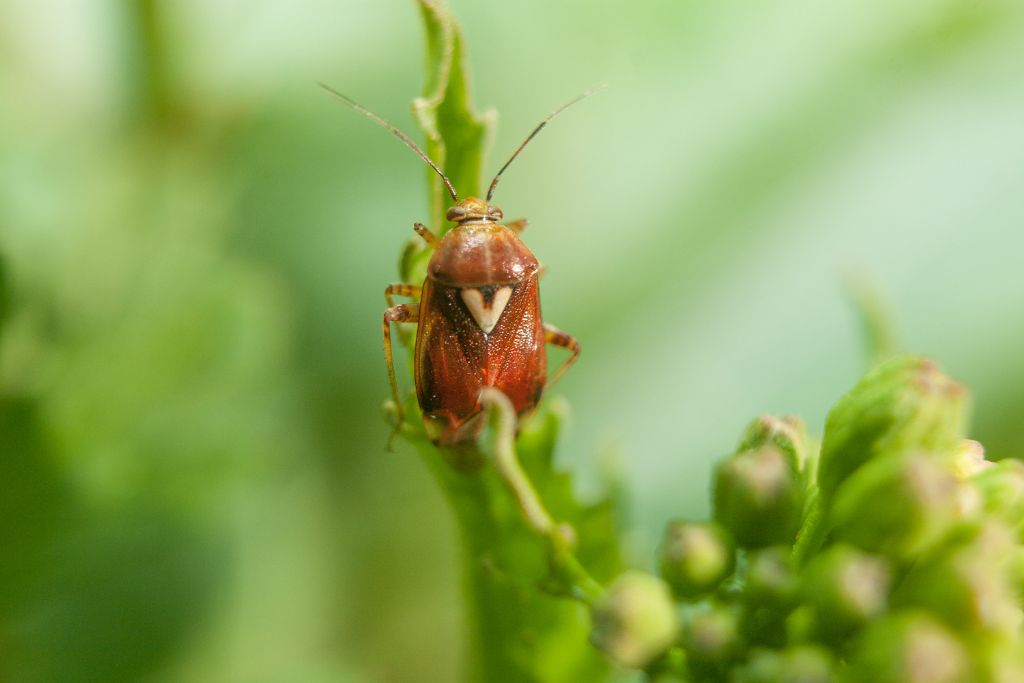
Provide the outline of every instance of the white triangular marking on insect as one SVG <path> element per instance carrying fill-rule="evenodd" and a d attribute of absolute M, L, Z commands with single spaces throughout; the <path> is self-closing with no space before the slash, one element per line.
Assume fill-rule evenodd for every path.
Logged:
<path fill-rule="evenodd" d="M 512 292 L 512 287 L 500 287 L 495 292 L 490 303 L 485 302 L 482 292 L 475 288 L 465 288 L 461 290 L 462 298 L 474 319 L 485 334 L 489 334 L 493 330 L 509 300 Z"/>

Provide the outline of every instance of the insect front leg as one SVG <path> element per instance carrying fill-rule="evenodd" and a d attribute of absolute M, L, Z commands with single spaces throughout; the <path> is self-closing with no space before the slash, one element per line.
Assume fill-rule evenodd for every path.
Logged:
<path fill-rule="evenodd" d="M 426 243 L 432 248 L 436 248 L 440 242 L 440 238 L 422 223 L 414 223 L 414 231 L 423 238 Z"/>
<path fill-rule="evenodd" d="M 577 359 L 580 353 L 580 344 L 575 338 L 552 325 L 544 322 L 545 341 L 549 344 L 566 349 L 570 351 L 570 355 L 554 374 L 548 385 L 550 386 L 559 380 L 562 376 Z"/>
<path fill-rule="evenodd" d="M 418 322 L 419 313 L 418 306 L 410 304 L 402 304 L 386 309 L 383 318 L 383 333 L 385 357 L 393 400 L 396 407 L 397 417 L 396 424 L 388 442 L 388 448 L 391 449 L 395 437 L 398 433 L 404 420 L 404 409 L 400 399 L 393 360 L 390 323 L 409 322 Z"/>

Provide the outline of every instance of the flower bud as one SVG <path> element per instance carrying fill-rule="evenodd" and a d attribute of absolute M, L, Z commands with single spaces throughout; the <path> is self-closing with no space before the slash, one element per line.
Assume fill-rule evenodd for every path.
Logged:
<path fill-rule="evenodd" d="M 1013 565 L 1015 544 L 1012 532 L 998 522 L 990 521 L 972 530 L 954 545 L 929 561 L 921 561 L 907 574 L 894 598 L 894 604 L 918 607 L 930 610 L 954 629 L 1012 635 L 1017 633 L 1022 621 L 1020 599 L 1014 586 Z"/>
<path fill-rule="evenodd" d="M 814 646 L 802 645 L 792 647 L 782 651 L 764 650 L 755 651 L 747 664 L 736 672 L 735 683 L 833 683 L 835 679 L 835 664 L 831 655 L 825 649 Z"/>
<path fill-rule="evenodd" d="M 1024 463 L 1018 460 L 1003 460 L 976 474 L 971 480 L 979 492 L 982 500 L 982 508 L 985 513 L 1003 521 L 1016 531 L 1018 539 L 1024 539 Z"/>
<path fill-rule="evenodd" d="M 931 617 L 922 613 L 909 612 L 886 618 L 869 626 L 857 645 L 851 658 L 847 678 L 851 682 L 870 681 L 874 683 L 969 683 L 975 679 L 970 674 L 970 664 L 966 650 L 957 638 Z"/>
<path fill-rule="evenodd" d="M 986 470 L 995 464 L 990 461 L 986 460 L 984 448 L 980 443 L 974 440 L 964 439 L 959 444 L 953 456 L 952 463 L 954 474 L 962 481 L 970 478 Z"/>
<path fill-rule="evenodd" d="M 779 546 L 750 552 L 744 586 L 741 595 L 744 605 L 741 628 L 748 640 L 765 646 L 782 647 L 787 643 L 787 619 L 796 603 L 799 585 L 790 549 Z"/>
<path fill-rule="evenodd" d="M 784 607 L 790 604 L 795 596 L 798 584 L 789 549 L 783 545 L 752 552 L 750 555 L 744 595 L 752 604 L 776 607 Z"/>
<path fill-rule="evenodd" d="M 850 547 L 838 545 L 832 547 L 812 560 L 802 576 L 801 596 L 811 611 L 811 631 L 822 639 L 829 640 L 844 636 L 856 627 L 886 611 L 890 581 L 890 570 L 884 559 L 862 553 Z"/>
<path fill-rule="evenodd" d="M 591 635 L 592 644 L 607 654 L 613 661 L 630 668 L 643 668 L 667 650 L 676 640 L 679 629 L 679 622 L 668 586 L 658 578 L 638 571 L 630 571 L 620 575 L 609 588 L 605 596 L 594 606 L 592 614 L 593 628 Z"/>
<path fill-rule="evenodd" d="M 915 454 L 871 461 L 851 475 L 836 492 L 831 512 L 833 539 L 852 544 L 866 551 L 883 554 L 891 558 L 910 560 L 941 540 L 959 519 L 959 491 L 968 486 L 957 481 L 948 463 L 929 455 Z"/>
<path fill-rule="evenodd" d="M 803 472 L 807 461 L 809 448 L 805 425 L 798 417 L 792 416 L 777 417 L 771 416 L 761 416 L 749 424 L 736 451 L 740 452 L 756 449 L 766 445 L 773 445 L 783 452 L 792 470 L 798 472 Z"/>
<path fill-rule="evenodd" d="M 954 453 L 963 437 L 965 415 L 966 393 L 962 386 L 943 375 L 932 361 L 918 356 L 905 355 L 896 357 L 884 362 L 871 371 L 833 407 L 828 416 L 821 450 L 819 470 L 819 486 L 822 494 L 827 500 L 848 476 L 863 464 L 876 458 L 916 451 L 930 452 L 943 455 Z"/>
<path fill-rule="evenodd" d="M 983 649 L 980 653 L 972 650 L 972 654 L 979 662 L 978 667 L 981 671 L 981 675 L 976 678 L 989 683 L 1021 683 L 1024 679 L 1024 648 L 1021 648 L 1019 637 L 993 643 L 988 647 Z"/>
<path fill-rule="evenodd" d="M 750 548 L 792 543 L 799 528 L 804 499 L 804 488 L 798 473 L 780 449 L 773 445 L 766 445 L 759 448 L 739 453 L 721 462 L 716 469 L 714 487 L 714 519 L 728 530 L 740 546 Z"/>
<path fill-rule="evenodd" d="M 720 606 L 715 606 L 708 609 L 694 612 L 689 616 L 683 629 L 682 643 L 690 661 L 700 664 L 721 664 L 733 659 L 741 650 L 738 619 L 734 611 Z"/>
<path fill-rule="evenodd" d="M 714 523 L 690 523 L 676 521 L 668 523 L 660 553 L 660 572 L 678 598 L 691 598 L 713 591 L 734 569 L 735 552 L 725 532 Z"/>

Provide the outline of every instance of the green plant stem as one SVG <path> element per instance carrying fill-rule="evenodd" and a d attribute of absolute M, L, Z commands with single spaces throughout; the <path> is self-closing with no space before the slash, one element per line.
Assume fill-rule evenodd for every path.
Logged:
<path fill-rule="evenodd" d="M 466 609 L 465 681 L 531 683 L 552 680 L 575 680 L 579 675 L 596 676 L 600 662 L 587 643 L 588 623 L 585 615 L 574 602 L 556 598 L 537 589 L 544 575 L 558 565 L 571 575 L 574 564 L 571 554 L 552 552 L 551 534 L 544 537 L 548 543 L 537 542 L 540 537 L 526 519 L 504 480 L 494 467 L 482 467 L 469 471 L 454 469 L 431 442 L 421 438 L 414 441 L 450 505 L 460 537 L 462 578 Z"/>
<path fill-rule="evenodd" d="M 506 396 L 494 390 L 481 399 L 491 414 L 490 438 L 482 438 L 475 453 L 451 456 L 428 441 L 420 431 L 407 427 L 402 434 L 418 448 L 425 462 L 447 498 L 460 536 L 462 576 L 467 612 L 465 653 L 467 660 L 466 681 L 529 683 L 553 680 L 589 680 L 602 674 L 605 664 L 588 644 L 589 618 L 579 603 L 589 606 L 605 592 L 603 588 L 582 565 L 576 554 L 573 528 L 552 517 L 519 459 L 515 439 L 518 418 Z M 477 467 L 452 467 L 452 461 L 477 463 Z"/>
<path fill-rule="evenodd" d="M 556 529 L 553 520 L 541 501 L 528 477 L 520 465 L 515 450 L 514 440 L 517 419 L 513 405 L 506 395 L 499 390 L 492 387 L 485 387 L 480 393 L 480 403 L 498 417 L 494 442 L 493 464 L 500 475 L 516 498 L 526 521 L 537 533 L 546 537 Z"/>
<path fill-rule="evenodd" d="M 567 586 L 566 594 L 589 605 L 603 594 L 603 588 L 590 575 L 574 555 L 572 547 L 573 529 L 566 524 L 556 525 L 519 462 L 514 443 L 517 418 L 513 405 L 506 395 L 496 389 L 488 387 L 481 392 L 480 401 L 495 417 L 495 432 L 492 461 L 496 470 L 517 501 L 524 519 L 531 528 L 548 543 L 549 561 L 553 575 L 554 585 Z"/>
<path fill-rule="evenodd" d="M 162 4 L 159 0 L 133 0 L 124 4 L 127 25 L 130 29 L 125 57 L 126 67 L 129 73 L 131 114 L 142 124 L 157 127 L 163 127 L 174 123 L 178 113 L 173 92 L 170 62 L 170 50 Z"/>

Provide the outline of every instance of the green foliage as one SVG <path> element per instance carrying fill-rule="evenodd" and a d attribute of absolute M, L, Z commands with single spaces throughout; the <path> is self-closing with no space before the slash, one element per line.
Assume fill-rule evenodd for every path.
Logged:
<path fill-rule="evenodd" d="M 830 411 L 820 455 L 792 430 L 777 439 L 767 425 L 787 427 L 798 423 L 761 417 L 743 437 L 739 453 L 723 461 L 726 469 L 740 456 L 768 448 L 780 460 L 775 467 L 751 467 L 743 477 L 717 475 L 715 519 L 755 538 L 746 547 L 761 546 L 757 531 L 777 540 L 778 517 L 764 513 L 759 528 L 752 513 L 739 514 L 736 508 L 762 510 L 754 493 L 779 491 L 779 472 L 821 473 L 807 482 L 817 501 L 804 509 L 800 536 L 763 550 L 736 550 L 737 575 L 727 584 L 680 592 L 682 636 L 677 647 L 663 647 L 661 655 L 640 665 L 663 680 L 771 682 L 804 681 L 999 682 L 1020 679 L 1023 642 L 1021 583 L 1021 476 L 1018 464 L 987 462 L 977 443 L 963 440 L 966 391 L 941 373 L 934 363 L 916 356 L 898 356 L 873 369 Z M 662 573 L 669 582 L 678 582 L 679 565 L 662 561 Z M 677 533 L 679 522 L 671 522 L 668 533 Z"/>
<path fill-rule="evenodd" d="M 301 444 L 296 421 L 275 391 L 288 383 L 284 365 L 289 342 L 280 283 L 259 268 L 226 252 L 230 186 L 213 165 L 206 146 L 165 139 L 158 127 L 171 123 L 169 109 L 153 100 L 171 96 L 145 87 L 133 93 L 131 124 L 77 145 L 53 144 L 54 158 L 41 158 L 29 140 L 5 148 L 5 157 L 44 177 L 52 195 L 41 212 L 17 213 L 17 188 L 5 183 L 0 196 L 0 406 L 0 679 L 7 681 L 138 681 L 169 667 L 218 606 L 236 566 L 225 509 L 259 474 L 279 467 L 281 443 Z M 152 1 L 129 13 L 128 20 L 141 22 L 142 40 L 155 40 Z M 163 46 L 144 47 L 153 70 L 165 68 Z"/>
<path fill-rule="evenodd" d="M 1 243 L 13 292 L 0 341 L 0 546 L 1 677 L 5 680 L 132 681 L 167 664 L 193 631 L 205 622 L 233 567 L 225 520 L 215 513 L 260 471 L 277 466 L 280 440 L 297 442 L 295 424 L 266 389 L 284 382 L 283 361 L 287 340 L 278 286 L 257 268 L 223 255 L 224 224 L 216 210 L 196 211 L 197 204 L 213 208 L 222 189 L 199 151 L 164 147 L 139 129 L 133 139 L 104 139 L 107 161 L 90 169 L 85 188 L 65 188 L 62 229 L 52 233 L 30 224 L 4 231 Z M 138 205 L 132 197 L 145 186 L 152 202 Z"/>
<path fill-rule="evenodd" d="M 545 407 L 522 427 L 516 446 L 525 471 L 558 525 L 554 533 L 569 533 L 572 555 L 533 528 L 503 477 L 489 465 L 468 470 L 452 467 L 444 454 L 422 437 L 413 439 L 448 499 L 460 530 L 465 598 L 469 614 L 467 680 L 526 681 L 591 680 L 603 672 L 605 666 L 586 643 L 589 626 L 586 609 L 568 599 L 590 599 L 575 589 L 564 564 L 569 561 L 571 573 L 582 561 L 597 580 L 609 581 L 620 568 L 615 504 L 610 499 L 584 504 L 577 499 L 568 476 L 554 467 L 553 456 L 561 418 L 551 407 Z M 493 441 L 484 435 L 483 456 L 490 462 L 495 456 Z"/>

